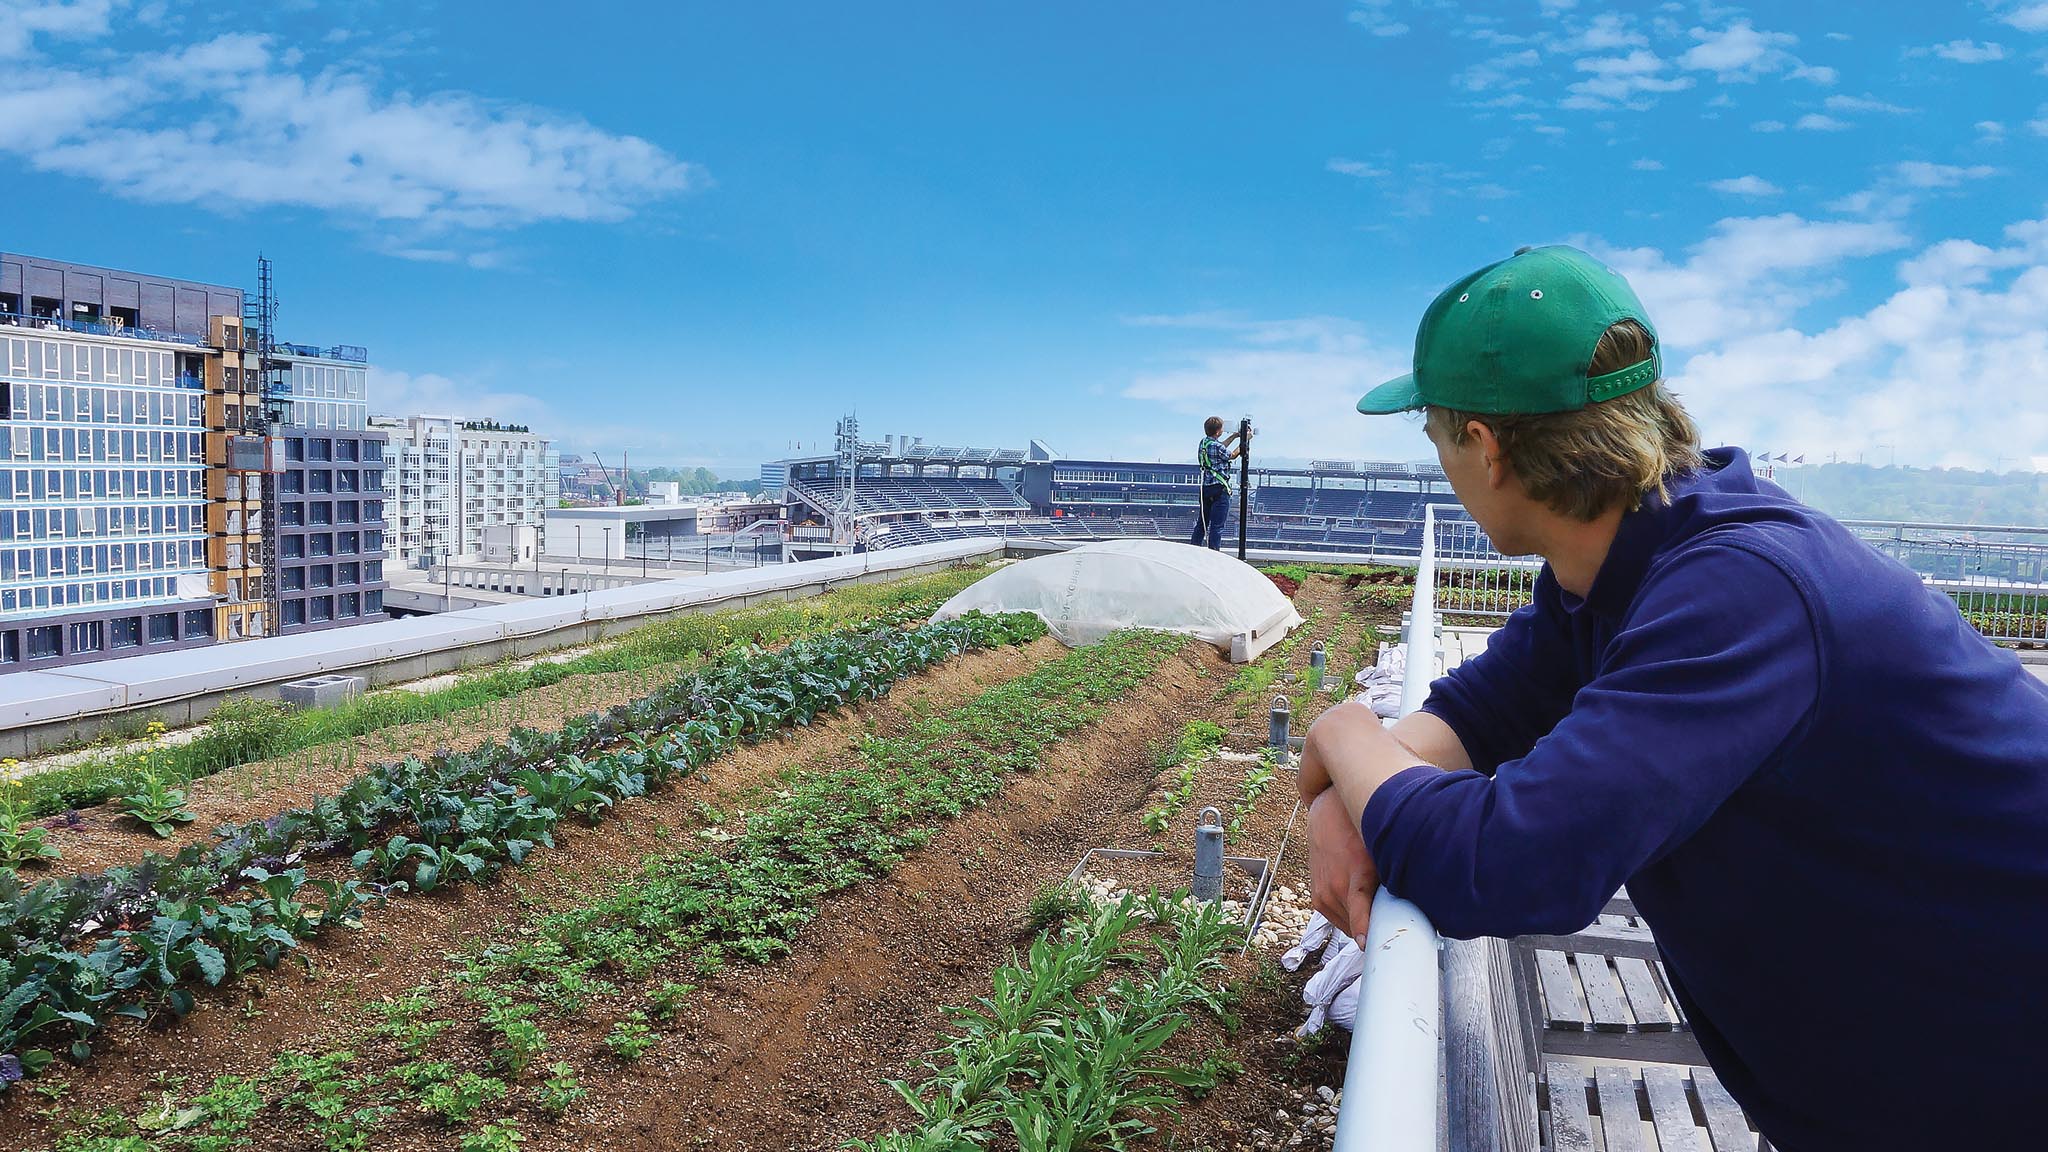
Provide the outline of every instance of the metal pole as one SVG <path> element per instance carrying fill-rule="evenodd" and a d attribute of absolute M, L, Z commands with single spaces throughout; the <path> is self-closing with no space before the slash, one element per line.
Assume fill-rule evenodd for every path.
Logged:
<path fill-rule="evenodd" d="M 1238 535 L 1238 558 L 1242 561 L 1246 560 L 1247 550 L 1247 532 L 1249 505 L 1249 442 L 1252 425 L 1251 417 L 1245 415 L 1240 422 L 1239 452 L 1240 456 L 1240 477 Z"/>

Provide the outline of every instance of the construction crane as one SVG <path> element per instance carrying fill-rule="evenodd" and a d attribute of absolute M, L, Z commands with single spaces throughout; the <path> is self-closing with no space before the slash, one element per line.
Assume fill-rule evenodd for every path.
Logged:
<path fill-rule="evenodd" d="M 623 465 L 618 481 L 614 482 L 610 472 L 603 463 L 601 457 L 593 450 L 592 455 L 607 483 L 613 486 L 615 505 L 622 506 L 626 503 L 625 483 L 626 479 L 625 470 Z"/>

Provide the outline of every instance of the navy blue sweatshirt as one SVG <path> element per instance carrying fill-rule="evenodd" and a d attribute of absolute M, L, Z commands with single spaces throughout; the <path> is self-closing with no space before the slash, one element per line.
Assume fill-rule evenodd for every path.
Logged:
<path fill-rule="evenodd" d="M 1754 474 L 1740 451 L 1722 449 L 1659 500 L 1627 515 L 1587 597 L 1565 593 L 1545 567 L 1533 597 L 1477 655 L 1434 684 L 1426 706 L 1458 734 L 1477 771 L 1408 768 L 1377 789 L 1361 819 L 1363 836 L 1389 890 L 1414 901 L 1447 936 L 1569 933 L 1586 927 L 1623 883 L 1655 935 L 1678 995 L 1721 1081 L 1784 1152 L 2047 1145 L 2033 1116 L 2048 1078 L 2048 688 L 1971 629 L 1945 595 Z"/>

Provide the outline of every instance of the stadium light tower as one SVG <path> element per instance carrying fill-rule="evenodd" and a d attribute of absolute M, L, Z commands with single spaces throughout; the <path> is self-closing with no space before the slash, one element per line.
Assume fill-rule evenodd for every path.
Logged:
<path fill-rule="evenodd" d="M 855 514 L 860 447 L 857 415 L 850 414 L 839 420 L 835 446 L 841 467 L 847 478 L 845 493 L 839 511 L 835 534 L 845 543 L 852 545 Z"/>

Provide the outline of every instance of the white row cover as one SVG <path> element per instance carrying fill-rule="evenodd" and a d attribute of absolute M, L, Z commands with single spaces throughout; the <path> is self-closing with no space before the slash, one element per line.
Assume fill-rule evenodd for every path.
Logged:
<path fill-rule="evenodd" d="M 1118 630 L 1134 628 L 1186 633 L 1230 652 L 1235 638 L 1278 638 L 1303 621 L 1287 597 L 1259 570 L 1220 551 L 1170 541 L 1133 539 L 1095 543 L 1009 565 L 961 591 L 933 617 L 946 620 L 977 609 L 987 613 L 1030 612 L 1043 618 L 1054 636 L 1070 647 L 1091 644 Z"/>

